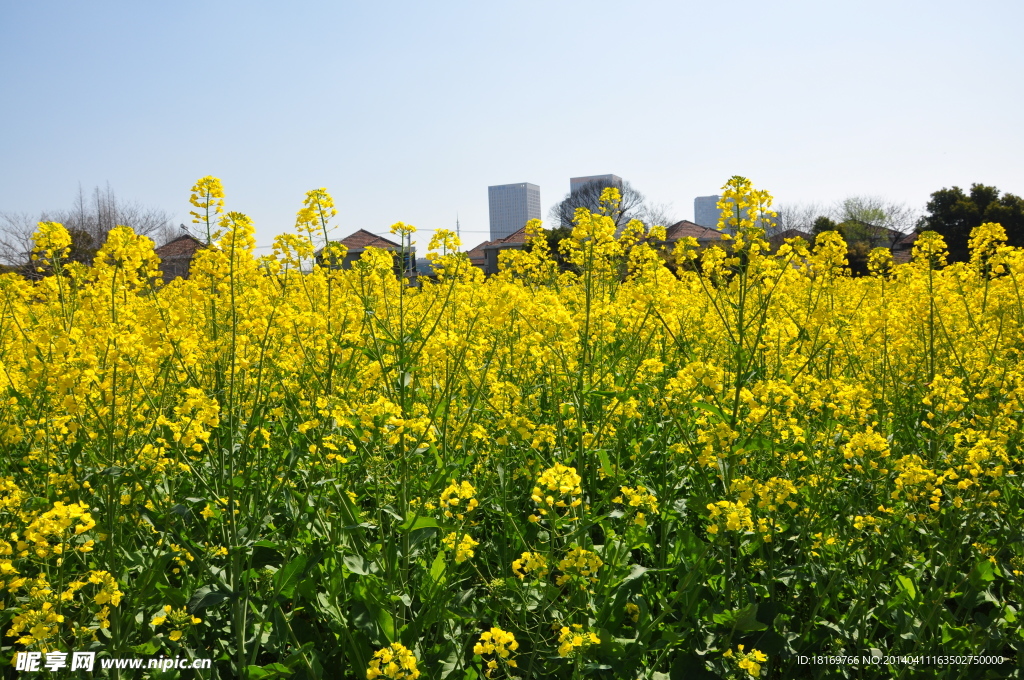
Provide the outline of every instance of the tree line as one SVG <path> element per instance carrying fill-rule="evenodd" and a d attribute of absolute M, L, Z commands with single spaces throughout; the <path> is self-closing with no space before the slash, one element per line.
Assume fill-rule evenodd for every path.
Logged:
<path fill-rule="evenodd" d="M 87 195 L 80 186 L 71 208 L 55 210 L 45 210 L 37 216 L 21 213 L 0 212 L 0 262 L 6 263 L 5 270 L 31 273 L 30 260 L 33 246 L 32 235 L 36 232 L 39 222 L 57 222 L 63 224 L 71 236 L 72 242 L 68 260 L 91 265 L 97 252 L 105 243 L 110 230 L 119 225 L 131 227 L 136 233 L 151 237 L 159 246 L 181 235 L 180 227 L 174 226 L 172 214 L 162 209 L 145 206 L 137 202 L 120 199 L 108 184 L 104 190 L 97 187 Z"/>
<path fill-rule="evenodd" d="M 974 183 L 967 192 L 956 185 L 933 192 L 923 211 L 876 196 L 850 196 L 831 206 L 818 203 L 779 206 L 777 219 L 766 229 L 768 238 L 801 232 L 813 239 L 823 231 L 838 231 L 849 245 L 848 261 L 854 273 L 865 273 L 869 250 L 878 247 L 892 249 L 905 237 L 928 229 L 944 236 L 949 252 L 949 262 L 969 261 L 968 241 L 971 230 L 987 222 L 999 222 L 1007 232 L 1009 246 L 1024 246 L 1024 199 L 1012 193 L 1004 193 L 994 186 Z M 596 212 L 600 209 L 600 197 L 603 190 L 613 184 L 603 180 L 589 183 L 568 194 L 549 211 L 548 237 L 553 252 L 557 253 L 557 244 L 571 232 L 575 211 L 581 207 Z M 655 225 L 670 226 L 678 221 L 671 213 L 671 206 L 653 203 L 626 181 L 615 185 L 620 190 L 621 200 L 611 216 L 619 229 L 633 219 L 638 219 L 648 227 Z"/>
<path fill-rule="evenodd" d="M 802 232 L 812 239 L 824 231 L 839 231 L 849 245 L 848 261 L 855 274 L 865 272 L 868 253 L 877 246 L 892 249 L 901 238 L 930 229 L 942 235 L 947 243 L 950 263 L 969 260 L 968 239 L 972 229 L 986 222 L 998 222 L 1005 228 L 1010 246 L 1024 247 L 1024 198 L 975 182 L 967 192 L 957 186 L 932 192 L 923 213 L 907 205 L 872 196 L 851 196 L 831 206 L 815 203 L 779 206 L 777 219 L 766 229 L 768 238 Z M 127 225 L 161 245 L 183 233 L 173 225 L 171 212 L 119 199 L 109 185 L 104 190 L 97 187 L 88 195 L 80 188 L 70 209 L 44 211 L 37 217 L 0 211 L 0 259 L 2 270 L 31 272 L 32 235 L 40 221 L 62 222 L 73 238 L 69 260 L 90 264 L 114 225 Z M 565 196 L 549 213 L 548 238 L 555 254 L 558 242 L 569 235 L 577 208 L 599 211 L 601 192 L 611 184 L 592 181 Z M 648 226 L 670 226 L 678 221 L 668 205 L 651 202 L 627 181 L 616 185 L 622 197 L 611 216 L 619 229 L 635 218 Z"/>
<path fill-rule="evenodd" d="M 848 259 L 853 273 L 865 273 L 868 253 L 875 247 L 893 248 L 903 238 L 929 229 L 942 235 L 948 247 L 950 263 L 969 261 L 968 241 L 971 230 L 984 223 L 995 221 L 1005 228 L 1010 246 L 1024 246 L 1024 199 L 1012 193 L 1004 193 L 995 187 L 974 182 L 968 192 L 956 186 L 933 192 L 922 213 L 904 204 L 887 201 L 879 197 L 853 196 L 829 207 L 813 204 L 782 206 L 770 236 L 793 230 L 807 233 L 813 238 L 825 231 L 838 231 L 849 246 Z"/>

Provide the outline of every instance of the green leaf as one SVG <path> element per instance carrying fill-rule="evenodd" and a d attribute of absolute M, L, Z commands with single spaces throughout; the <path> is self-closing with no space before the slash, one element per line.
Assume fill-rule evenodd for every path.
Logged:
<path fill-rule="evenodd" d="M 678 653 L 669 673 L 671 680 L 720 680 L 720 676 L 707 670 L 707 668 L 703 657 L 698 655 L 694 652 L 687 653 Z"/>
<path fill-rule="evenodd" d="M 229 591 L 215 590 L 210 586 L 203 586 L 196 591 L 192 596 L 187 606 L 189 613 L 194 614 L 204 609 L 221 603 L 234 597 Z"/>
<path fill-rule="evenodd" d="M 599 670 L 613 670 L 612 666 L 606 664 L 602 664 L 594 662 L 592 662 L 583 666 L 583 675 L 587 675 Z"/>
<path fill-rule="evenodd" d="M 410 533 L 410 539 L 409 548 L 410 554 L 415 554 L 421 546 L 431 538 L 438 533 L 436 528 L 428 527 L 426 528 L 421 528 Z"/>
<path fill-rule="evenodd" d="M 299 554 L 275 573 L 274 580 L 277 591 L 283 598 L 292 598 L 294 590 L 307 564 L 307 556 Z"/>
<path fill-rule="evenodd" d="M 152 640 L 146 642 L 147 643 L 132 646 L 131 649 L 135 654 L 142 656 L 152 656 L 156 654 L 160 647 Z"/>
<path fill-rule="evenodd" d="M 598 454 L 602 470 L 605 475 L 610 478 L 614 478 L 614 469 L 610 461 L 607 451 L 601 449 L 598 450 Z"/>
<path fill-rule="evenodd" d="M 249 680 L 265 680 L 273 678 L 287 677 L 294 673 L 291 669 L 279 663 L 273 663 L 263 667 L 251 665 L 245 668 L 245 677 Z"/>
<path fill-rule="evenodd" d="M 434 560 L 431 566 L 429 574 L 431 582 L 438 583 L 442 581 L 447 566 L 447 562 L 443 551 L 439 551 Z"/>
<path fill-rule="evenodd" d="M 971 637 L 971 632 L 970 627 L 966 626 L 962 627 L 956 627 L 944 622 L 941 627 L 941 636 L 942 644 L 945 645 L 951 642 L 964 643 L 969 641 Z"/>
<path fill-rule="evenodd" d="M 722 410 L 716 406 L 703 402 L 693 402 L 693 406 L 694 406 L 711 414 L 717 416 L 720 421 L 725 422 L 728 420 Z"/>
<path fill-rule="evenodd" d="M 912 580 L 904 575 L 897 575 L 897 583 L 901 590 L 911 602 L 917 600 L 917 591 Z"/>
<path fill-rule="evenodd" d="M 371 611 L 378 625 L 381 632 L 389 643 L 393 643 L 396 639 L 394 619 L 388 610 L 380 607 L 371 607 Z"/>
<path fill-rule="evenodd" d="M 401 522 L 404 521 L 404 518 L 392 505 L 388 504 L 380 507 L 381 510 L 390 515 Z"/>
<path fill-rule="evenodd" d="M 371 563 L 362 556 L 352 555 L 348 555 L 343 558 L 344 565 L 353 573 L 361 575 L 366 575 L 371 573 L 370 568 Z"/>
<path fill-rule="evenodd" d="M 457 651 L 452 650 L 446 660 L 441 665 L 441 672 L 440 676 L 442 680 L 444 680 L 450 676 L 457 668 L 460 663 L 460 659 Z"/>
<path fill-rule="evenodd" d="M 630 573 L 622 580 L 621 585 L 623 585 L 641 577 L 650 569 L 638 564 L 632 564 Z"/>
<path fill-rule="evenodd" d="M 398 532 L 405 533 L 419 529 L 432 528 L 439 528 L 440 526 L 438 522 L 435 518 L 426 516 L 412 516 L 404 521 L 398 528 Z"/>
<path fill-rule="evenodd" d="M 971 585 L 979 589 L 984 588 L 986 584 L 991 583 L 995 578 L 995 571 L 994 566 L 989 560 L 982 560 L 976 564 L 974 568 L 971 572 L 969 578 Z"/>
<path fill-rule="evenodd" d="M 702 540 L 690 529 L 686 527 L 680 527 L 676 536 L 676 542 L 680 549 L 681 562 L 690 569 L 705 556 L 709 548 L 710 544 Z"/>
<path fill-rule="evenodd" d="M 751 604 L 741 609 L 727 611 L 713 616 L 714 622 L 724 626 L 728 626 L 735 631 L 745 631 L 743 632 L 765 630 L 769 627 L 757 620 L 757 616 L 758 604 Z"/>

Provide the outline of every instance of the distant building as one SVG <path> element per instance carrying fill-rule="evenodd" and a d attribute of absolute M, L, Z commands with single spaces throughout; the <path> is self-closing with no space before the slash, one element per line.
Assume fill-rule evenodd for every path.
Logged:
<path fill-rule="evenodd" d="M 696 197 L 694 200 L 694 222 L 698 224 L 709 228 L 716 229 L 720 218 L 721 212 L 718 207 L 718 202 L 722 199 L 720 195 Z M 735 227 L 731 225 L 722 231 L 735 236 Z M 770 232 L 766 227 L 770 225 L 760 225 Z M 730 204 L 735 201 L 729 199 Z"/>
<path fill-rule="evenodd" d="M 912 254 L 912 250 L 919 234 L 912 232 L 897 240 L 892 246 L 891 251 L 893 255 L 893 259 L 896 264 L 901 264 L 910 262 Z"/>
<path fill-rule="evenodd" d="M 570 193 L 574 193 L 585 186 L 594 183 L 600 184 L 602 188 L 615 187 L 621 191 L 623 186 L 623 181 L 621 177 L 613 174 L 600 175 L 570 178 Z"/>
<path fill-rule="evenodd" d="M 396 276 L 401 277 L 416 272 L 415 248 L 407 248 L 404 253 L 401 244 L 362 229 L 359 230 L 337 242 L 347 248 L 346 254 L 341 263 L 335 263 L 325 264 L 322 256 L 322 248 L 316 251 L 314 256 L 317 263 L 321 266 L 337 266 L 348 269 L 362 256 L 366 249 L 371 247 L 391 252 L 394 262 L 394 269 Z"/>
<path fill-rule="evenodd" d="M 521 250 L 526 248 L 526 230 L 525 225 L 515 232 L 501 239 L 486 241 L 478 245 L 467 252 L 471 264 L 483 270 L 485 274 L 490 275 L 498 273 L 499 253 L 504 250 L 513 249 Z"/>
<path fill-rule="evenodd" d="M 526 231 L 525 224 L 522 228 L 502 239 L 490 242 L 483 247 L 484 255 L 484 272 L 489 275 L 498 273 L 499 269 L 499 254 L 502 250 L 513 249 L 521 250 L 526 248 Z"/>
<path fill-rule="evenodd" d="M 467 252 L 468 257 L 471 265 L 475 266 L 483 270 L 485 269 L 485 255 L 484 248 L 493 242 L 487 240 L 476 246 Z"/>
<path fill-rule="evenodd" d="M 704 248 L 721 240 L 722 233 L 713 228 L 709 228 L 686 220 L 682 220 L 674 224 L 666 227 L 666 237 L 665 241 L 666 245 L 674 247 L 674 244 L 681 239 L 687 237 L 691 237 L 697 240 L 699 248 Z"/>
<path fill-rule="evenodd" d="M 207 246 L 202 242 L 188 234 L 184 234 L 155 249 L 155 253 L 160 259 L 159 269 L 166 285 L 175 278 L 188 279 L 190 274 L 191 261 L 198 250 Z"/>
<path fill-rule="evenodd" d="M 490 222 L 490 239 L 495 240 L 504 238 L 524 227 L 530 219 L 541 219 L 541 210 L 539 186 L 528 183 L 488 186 Z"/>
<path fill-rule="evenodd" d="M 717 205 L 720 198 L 719 194 L 711 196 L 703 196 L 694 198 L 694 223 L 709 228 L 713 229 L 717 228 L 720 213 Z"/>
<path fill-rule="evenodd" d="M 776 251 L 784 244 L 787 239 L 796 238 L 802 238 L 809 245 L 814 245 L 814 237 L 811 233 L 792 228 L 774 234 L 767 239 L 772 252 Z"/>

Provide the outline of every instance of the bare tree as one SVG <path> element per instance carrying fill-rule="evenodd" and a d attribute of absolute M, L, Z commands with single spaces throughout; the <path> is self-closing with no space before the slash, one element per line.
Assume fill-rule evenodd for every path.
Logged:
<path fill-rule="evenodd" d="M 128 202 L 118 199 L 112 188 L 108 184 L 105 190 L 95 187 L 89 201 L 81 187 L 71 209 L 44 213 L 46 220 L 61 222 L 69 230 L 78 230 L 90 233 L 98 247 L 104 243 L 110 230 L 117 226 L 129 226 L 138 234 L 148 236 L 158 243 L 167 238 L 175 238 L 177 231 L 172 222 L 172 215 L 166 211 L 158 208 L 147 208 L 136 202 Z"/>
<path fill-rule="evenodd" d="M 0 260 L 10 265 L 19 265 L 27 262 L 33 246 L 32 235 L 37 227 L 38 220 L 25 213 L 0 213 Z"/>
<path fill-rule="evenodd" d="M 774 225 L 767 230 L 767 236 L 771 237 L 791 229 L 811 234 L 815 220 L 822 216 L 829 217 L 832 212 L 831 208 L 817 202 L 795 204 L 781 204 L 774 208 L 777 213 Z"/>
<path fill-rule="evenodd" d="M 912 231 L 920 216 L 919 211 L 902 203 L 892 202 L 878 196 L 850 196 L 838 202 L 833 209 L 833 217 L 840 225 L 848 241 L 859 240 L 871 242 L 874 247 L 880 246 L 891 247 L 901 238 Z"/>
<path fill-rule="evenodd" d="M 610 182 L 601 180 L 587 183 L 566 195 L 564 199 L 552 207 L 549 213 L 549 221 L 553 228 L 569 229 L 573 226 L 576 209 L 583 207 L 597 214 L 601 209 L 600 198 L 604 190 L 613 186 L 620 191 L 621 199 L 617 208 L 609 216 L 614 220 L 617 229 L 622 229 L 632 218 L 644 221 L 646 200 L 643 194 L 624 181 L 619 186 Z"/>
<path fill-rule="evenodd" d="M 637 214 L 637 218 L 641 221 L 649 228 L 656 225 L 665 227 L 670 226 L 680 221 L 676 216 L 673 204 L 669 203 L 661 203 L 645 202 Z"/>
<path fill-rule="evenodd" d="M 912 230 L 918 218 L 918 211 L 904 204 L 889 201 L 877 196 L 850 196 L 830 206 L 819 202 L 796 204 L 783 204 L 775 208 L 778 214 L 775 227 L 769 231 L 768 236 L 790 229 L 813 233 L 822 230 L 814 225 L 823 218 L 834 223 L 848 241 L 869 242 L 873 246 L 890 246 Z"/>
<path fill-rule="evenodd" d="M 71 208 L 44 212 L 36 220 L 26 214 L 0 213 L 0 257 L 11 264 L 20 264 L 28 261 L 32 248 L 32 235 L 36 230 L 39 221 L 50 221 L 62 223 L 72 236 L 72 259 L 90 263 L 94 254 L 105 243 L 108 232 L 116 226 L 129 226 L 138 234 L 148 236 L 160 245 L 179 236 L 179 228 L 173 225 L 171 213 L 161 209 L 145 207 L 138 203 L 120 200 L 109 185 L 103 190 L 96 186 L 88 199 L 81 186 Z"/>

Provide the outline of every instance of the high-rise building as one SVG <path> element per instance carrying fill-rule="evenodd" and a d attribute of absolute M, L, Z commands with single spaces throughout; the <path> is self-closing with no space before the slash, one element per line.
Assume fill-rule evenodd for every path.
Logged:
<path fill-rule="evenodd" d="M 488 186 L 490 225 L 490 240 L 496 240 L 509 236 L 523 227 L 530 219 L 541 219 L 539 186 L 528 183 Z"/>
<path fill-rule="evenodd" d="M 584 186 L 591 183 L 598 183 L 605 187 L 613 187 L 617 188 L 621 191 L 623 183 L 622 178 L 612 174 L 600 175 L 570 178 L 570 192 L 573 193 Z"/>
<path fill-rule="evenodd" d="M 720 196 L 715 195 L 711 196 L 703 196 L 694 198 L 694 222 L 698 225 L 713 229 L 717 228 L 719 213 L 717 206 Z"/>
<path fill-rule="evenodd" d="M 696 197 L 694 200 L 694 222 L 699 225 L 716 230 L 721 212 L 717 206 L 720 197 L 719 195 L 710 196 Z M 767 228 L 771 226 L 771 221 L 764 225 L 758 217 L 756 224 L 763 228 Z M 729 226 L 724 232 L 735 235 L 735 226 Z M 729 203 L 733 203 L 733 199 L 729 199 Z M 729 217 L 735 217 L 734 213 Z"/>

